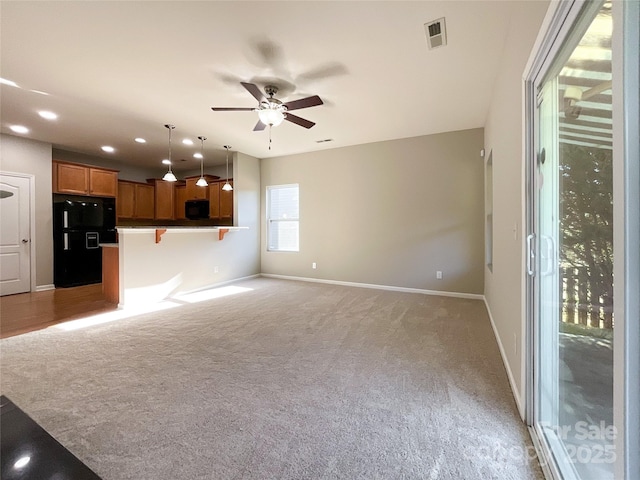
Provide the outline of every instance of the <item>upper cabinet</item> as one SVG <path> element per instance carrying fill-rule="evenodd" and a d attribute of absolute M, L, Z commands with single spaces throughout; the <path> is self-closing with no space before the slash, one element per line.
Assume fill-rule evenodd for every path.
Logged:
<path fill-rule="evenodd" d="M 174 182 L 169 182 L 158 179 L 148 179 L 147 182 L 154 186 L 155 202 L 155 213 L 154 218 L 158 220 L 171 220 L 175 218 L 174 208 L 175 189 L 176 186 Z"/>
<path fill-rule="evenodd" d="M 52 165 L 53 193 L 61 193 L 105 197 L 116 197 L 118 189 L 117 185 L 118 171 L 104 168 L 90 166 L 57 161 L 53 160 Z"/>
<path fill-rule="evenodd" d="M 174 189 L 175 202 L 174 215 L 176 220 L 186 220 L 185 204 L 187 199 L 186 185 L 182 184 L 177 184 Z"/>
<path fill-rule="evenodd" d="M 209 203 L 209 215 L 211 219 L 217 219 L 219 225 L 233 225 L 233 191 L 226 191 L 221 188 L 226 182 L 226 180 L 222 180 L 210 183 L 208 187 Z M 233 182 L 230 178 L 229 182 L 233 187 Z"/>
<path fill-rule="evenodd" d="M 209 200 L 209 189 L 206 187 L 201 187 L 196 185 L 196 183 L 200 177 L 196 176 L 197 177 L 189 177 L 185 178 L 186 184 L 186 200 L 194 200 L 203 199 Z M 204 175 L 204 177 L 207 181 L 209 183 L 213 182 L 219 179 L 220 177 L 212 175 Z"/>
<path fill-rule="evenodd" d="M 155 189 L 153 185 L 138 182 L 122 181 L 118 181 L 118 197 L 116 207 L 118 218 L 143 219 L 154 219 L 155 207 Z"/>

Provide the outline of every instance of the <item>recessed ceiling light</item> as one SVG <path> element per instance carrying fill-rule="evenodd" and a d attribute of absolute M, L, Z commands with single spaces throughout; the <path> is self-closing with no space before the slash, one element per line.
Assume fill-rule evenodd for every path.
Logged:
<path fill-rule="evenodd" d="M 25 134 L 29 132 L 29 130 L 27 127 L 20 125 L 11 125 L 10 128 L 13 132 L 18 133 Z"/>
<path fill-rule="evenodd" d="M 0 84 L 2 84 L 10 86 L 19 88 L 17 84 L 14 82 L 10 80 L 6 79 L 0 77 Z"/>
<path fill-rule="evenodd" d="M 147 142 L 146 141 L 144 138 L 138 137 L 134 139 L 135 142 L 143 144 Z"/>
<path fill-rule="evenodd" d="M 193 141 L 190 139 L 183 139 L 182 142 L 183 144 L 188 145 L 193 145 Z"/>
<path fill-rule="evenodd" d="M 115 148 L 111 146 L 105 146 L 107 145 L 101 147 L 101 148 L 104 152 L 111 153 L 115 152 Z"/>
<path fill-rule="evenodd" d="M 170 165 L 171 163 L 171 161 L 167 159 L 163 159 L 162 162 L 162 164 L 166 165 Z"/>
<path fill-rule="evenodd" d="M 42 110 L 44 111 L 39 111 L 38 114 L 43 118 L 49 120 L 56 120 L 58 117 L 58 115 L 53 112 L 49 111 L 46 111 Z"/>
<path fill-rule="evenodd" d="M 203 155 L 200 153 L 195 153 L 194 152 L 193 157 L 199 159 L 203 158 Z"/>
<path fill-rule="evenodd" d="M 17 469 L 21 469 L 27 465 L 30 461 L 30 456 L 25 455 L 25 456 L 20 457 L 14 464 L 14 468 Z"/>

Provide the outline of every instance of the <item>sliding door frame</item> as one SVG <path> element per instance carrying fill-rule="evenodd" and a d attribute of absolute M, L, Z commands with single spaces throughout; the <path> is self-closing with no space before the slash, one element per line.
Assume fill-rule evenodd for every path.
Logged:
<path fill-rule="evenodd" d="M 624 261 L 614 265 L 615 282 L 614 289 L 615 306 L 616 330 L 622 334 L 614 334 L 614 424 L 618 431 L 617 452 L 619 458 L 615 465 L 615 478 L 637 478 L 640 473 L 640 419 L 640 254 L 638 247 L 640 240 L 640 141 L 638 134 L 640 130 L 640 60 L 637 50 L 640 40 L 640 1 L 613 1 L 614 35 L 612 41 L 613 90 L 622 93 L 613 97 L 614 185 L 614 225 L 622 225 L 614 231 L 614 251 L 623 252 Z"/>
<path fill-rule="evenodd" d="M 637 46 L 640 42 L 640 1 L 613 2 L 614 30 L 612 40 L 613 109 L 614 252 L 615 297 L 614 313 L 616 324 L 614 335 L 614 422 L 617 431 L 616 446 L 615 479 L 635 478 L 640 472 L 640 458 L 631 452 L 640 452 L 640 387 L 638 377 L 640 373 L 640 253 L 637 247 L 640 243 L 640 144 L 637 133 L 640 129 L 639 118 L 640 61 L 637 54 Z M 526 239 L 534 234 L 537 211 L 532 199 L 536 186 L 536 158 L 538 146 L 538 87 L 578 20 L 601 3 L 584 0 L 571 0 L 552 3 L 543 24 L 523 76 L 524 123 L 524 192 L 523 211 Z M 541 457 L 540 461 L 547 475 L 557 480 L 562 477 L 551 456 L 546 442 L 535 433 L 537 380 L 535 375 L 537 334 L 537 293 L 535 289 L 536 262 L 540 254 L 528 246 L 536 243 L 533 239 L 523 246 L 523 253 L 525 278 L 523 278 L 526 343 L 524 364 L 525 374 L 525 419 Z"/>

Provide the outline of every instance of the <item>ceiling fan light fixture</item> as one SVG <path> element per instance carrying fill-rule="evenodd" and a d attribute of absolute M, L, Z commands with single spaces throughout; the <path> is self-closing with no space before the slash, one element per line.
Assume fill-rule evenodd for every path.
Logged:
<path fill-rule="evenodd" d="M 271 107 L 258 109 L 258 115 L 261 122 L 266 125 L 271 126 L 278 126 L 284 121 L 285 115 L 282 106 L 278 106 L 274 108 L 270 106 Z"/>

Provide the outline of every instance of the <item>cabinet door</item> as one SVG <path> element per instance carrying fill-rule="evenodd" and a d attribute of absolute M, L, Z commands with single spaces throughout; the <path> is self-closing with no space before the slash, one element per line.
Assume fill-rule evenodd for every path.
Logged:
<path fill-rule="evenodd" d="M 135 196 L 135 185 L 132 183 L 118 181 L 118 194 L 116 204 L 117 218 L 133 218 L 134 214 Z"/>
<path fill-rule="evenodd" d="M 135 207 L 134 218 L 154 219 L 155 189 L 152 185 L 135 184 Z"/>
<path fill-rule="evenodd" d="M 220 214 L 221 222 L 223 219 L 225 224 L 232 224 L 233 216 L 233 191 L 226 191 L 221 188 L 220 193 Z M 233 186 L 233 181 L 228 182 Z"/>
<path fill-rule="evenodd" d="M 209 197 L 208 195 L 209 191 L 207 187 L 201 187 L 196 185 L 198 178 L 186 178 L 186 188 L 187 200 L 208 199 Z"/>
<path fill-rule="evenodd" d="M 106 170 L 90 168 L 89 171 L 89 182 L 90 188 L 89 193 L 94 196 L 109 197 L 115 197 L 117 193 L 117 172 Z"/>
<path fill-rule="evenodd" d="M 186 219 L 185 210 L 185 203 L 187 199 L 186 185 L 175 186 L 175 219 L 180 219 L 178 220 Z"/>
<path fill-rule="evenodd" d="M 155 182 L 155 219 L 174 219 L 174 203 L 175 205 L 174 196 L 174 183 L 160 180 Z"/>
<path fill-rule="evenodd" d="M 220 190 L 221 184 L 218 182 L 213 182 L 209 184 L 209 196 L 210 206 L 209 217 L 212 219 L 220 217 Z"/>
<path fill-rule="evenodd" d="M 55 182 L 54 189 L 54 193 L 64 193 L 86 195 L 89 193 L 89 173 L 88 168 L 78 165 L 59 163 L 54 163 L 55 173 L 54 178 Z"/>

